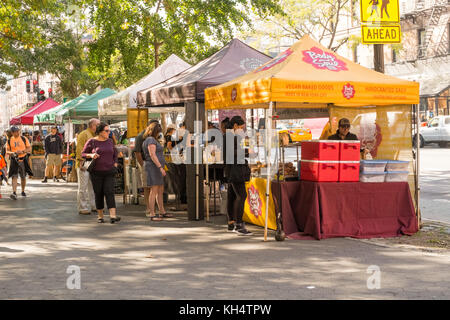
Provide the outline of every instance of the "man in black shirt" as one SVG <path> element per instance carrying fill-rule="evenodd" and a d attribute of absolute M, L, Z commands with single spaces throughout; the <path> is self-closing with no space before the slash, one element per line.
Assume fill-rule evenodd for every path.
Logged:
<path fill-rule="evenodd" d="M 338 123 L 339 127 L 336 133 L 335 134 L 328 137 L 328 140 L 359 140 L 357 136 L 355 134 L 351 133 L 350 132 L 350 121 L 346 118 L 341 118 Z M 361 149 L 360 151 L 365 153 L 366 154 L 370 152 L 368 149 Z"/>
<path fill-rule="evenodd" d="M 63 152 L 63 145 L 61 137 L 58 134 L 58 128 L 55 126 L 51 128 L 51 132 L 45 139 L 44 145 L 46 160 L 45 178 L 41 181 L 46 184 L 47 178 L 53 176 L 53 180 L 56 182 L 59 182 L 58 177 L 61 170 L 62 160 L 61 156 Z"/>

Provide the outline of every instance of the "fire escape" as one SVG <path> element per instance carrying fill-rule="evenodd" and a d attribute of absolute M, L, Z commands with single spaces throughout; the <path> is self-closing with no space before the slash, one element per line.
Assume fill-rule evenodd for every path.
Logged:
<path fill-rule="evenodd" d="M 418 59 L 423 59 L 429 57 L 436 57 L 445 55 L 449 53 L 448 34 L 448 16 L 444 14 L 450 10 L 450 0 L 416 0 L 416 5 L 414 10 L 415 18 L 423 21 L 423 27 L 422 34 L 419 33 L 418 37 Z"/>

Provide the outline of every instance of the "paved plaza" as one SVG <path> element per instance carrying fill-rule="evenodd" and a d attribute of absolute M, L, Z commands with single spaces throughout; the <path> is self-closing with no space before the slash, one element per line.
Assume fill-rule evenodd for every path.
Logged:
<path fill-rule="evenodd" d="M 276 242 L 271 231 L 268 242 L 263 242 L 263 229 L 251 225 L 254 237 L 242 237 L 226 232 L 224 216 L 215 216 L 209 224 L 204 221 L 188 221 L 185 212 L 178 212 L 174 218 L 161 222 L 150 222 L 144 216 L 142 206 L 120 205 L 118 210 L 123 220 L 118 224 L 97 224 L 95 215 L 81 216 L 76 213 L 76 184 L 55 183 L 41 184 L 39 180 L 33 180 L 28 189 L 28 197 L 14 201 L 4 197 L 0 202 L 0 299 L 300 299 L 449 299 L 450 253 L 385 247 L 358 240 L 342 238 L 317 241 L 313 240 Z M 368 279 L 373 274 L 371 265 L 380 269 L 380 289 L 368 289 Z M 68 280 L 78 266 L 80 271 L 80 289 L 68 289 Z"/>

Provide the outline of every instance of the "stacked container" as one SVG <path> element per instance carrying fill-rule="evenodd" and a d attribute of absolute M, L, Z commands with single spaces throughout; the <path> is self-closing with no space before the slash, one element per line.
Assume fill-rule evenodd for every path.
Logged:
<path fill-rule="evenodd" d="M 324 182 L 355 182 L 359 181 L 360 153 L 360 141 L 316 140 L 302 142 L 301 180 Z"/>
<path fill-rule="evenodd" d="M 360 182 L 384 182 L 386 174 L 385 169 L 387 164 L 387 160 L 361 160 L 361 167 Z"/>
<path fill-rule="evenodd" d="M 385 181 L 388 182 L 403 182 L 408 181 L 409 170 L 408 172 L 409 161 L 388 160 L 387 162 L 386 169 L 386 176 Z"/>
<path fill-rule="evenodd" d="M 322 182 L 337 182 L 339 178 L 339 141 L 327 140 L 316 140 L 314 141 L 306 141 L 302 142 L 301 163 L 300 169 L 301 171 L 300 175 L 302 180 Z"/>
<path fill-rule="evenodd" d="M 359 182 L 360 160 L 360 141 L 347 141 L 343 140 L 345 141 L 340 141 L 340 145 L 339 160 L 340 160 L 339 167 L 339 182 Z"/>

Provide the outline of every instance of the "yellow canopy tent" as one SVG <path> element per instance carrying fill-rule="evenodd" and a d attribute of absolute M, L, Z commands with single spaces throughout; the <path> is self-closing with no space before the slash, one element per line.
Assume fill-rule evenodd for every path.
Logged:
<path fill-rule="evenodd" d="M 419 83 L 403 80 L 371 70 L 338 55 L 332 51 L 324 47 L 306 34 L 302 39 L 270 61 L 253 71 L 223 84 L 205 89 L 205 108 L 209 110 L 218 109 L 263 108 L 268 109 L 269 115 L 266 119 L 266 132 L 267 138 L 271 136 L 272 118 L 274 103 L 277 110 L 287 108 L 329 108 L 331 117 L 352 116 L 356 118 L 356 114 L 369 112 L 362 107 L 372 106 L 375 122 L 381 129 L 385 141 L 389 141 L 392 125 L 399 122 L 399 115 L 409 113 L 409 133 L 406 128 L 400 133 L 394 133 L 403 135 L 403 141 L 410 141 L 403 150 L 410 150 L 409 160 L 412 158 L 411 145 L 411 128 L 410 105 L 419 103 Z M 394 154 L 391 147 L 385 142 L 385 151 L 379 152 L 380 157 L 389 155 L 392 158 L 398 158 L 400 152 Z M 267 139 L 269 151 L 271 148 L 271 139 Z M 267 225 L 268 206 L 266 206 L 266 229 Z M 416 171 L 416 189 L 418 180 L 418 169 Z M 416 191 L 416 207 L 418 207 L 418 197 Z M 383 118 L 384 124 L 391 123 L 391 126 L 381 124 Z M 267 204 L 269 190 L 267 182 Z M 270 160 L 267 165 L 270 173 Z M 407 120 L 401 119 L 405 124 Z"/>

